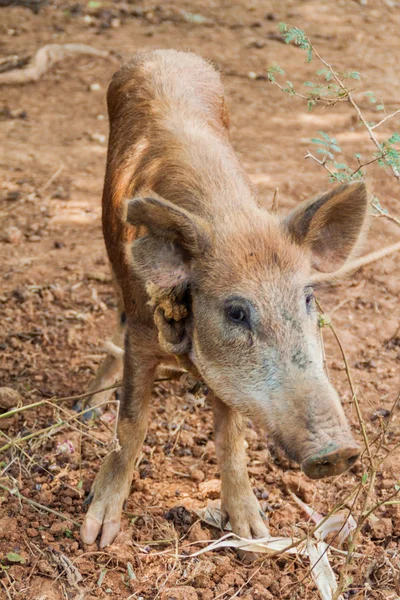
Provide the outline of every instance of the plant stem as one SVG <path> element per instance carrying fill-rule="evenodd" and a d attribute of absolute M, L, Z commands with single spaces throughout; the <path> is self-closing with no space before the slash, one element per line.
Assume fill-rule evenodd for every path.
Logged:
<path fill-rule="evenodd" d="M 64 520 L 67 520 L 73 523 L 75 526 L 80 527 L 80 523 L 76 522 L 69 516 L 67 516 L 41 504 L 22 495 L 17 489 L 13 490 L 2 484 L 0 484 L 0 488 L 7 492 L 11 495 L 15 495 L 21 500 L 26 502 L 35 508 L 48 512 Z"/>

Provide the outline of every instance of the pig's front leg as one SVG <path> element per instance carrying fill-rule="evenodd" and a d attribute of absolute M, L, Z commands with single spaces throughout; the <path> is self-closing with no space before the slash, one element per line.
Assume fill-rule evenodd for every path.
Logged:
<path fill-rule="evenodd" d="M 260 538 L 269 536 L 269 532 L 258 501 L 253 493 L 248 474 L 245 447 L 243 418 L 238 412 L 231 409 L 215 396 L 213 402 L 216 452 L 219 464 L 221 477 L 221 508 L 230 521 L 233 532 L 242 537 L 249 538 Z"/>
<path fill-rule="evenodd" d="M 134 347 L 133 340 L 135 336 L 130 335 L 125 343 L 123 391 L 117 432 L 121 450 L 111 452 L 105 459 L 92 487 L 90 495 L 90 506 L 81 529 L 81 537 L 83 542 L 89 544 L 93 543 L 101 531 L 100 547 L 104 547 L 113 542 L 120 529 L 120 523 L 123 504 L 129 493 L 136 459 L 142 446 L 147 430 L 149 403 L 156 365 L 153 359 L 142 355 L 139 349 Z"/>

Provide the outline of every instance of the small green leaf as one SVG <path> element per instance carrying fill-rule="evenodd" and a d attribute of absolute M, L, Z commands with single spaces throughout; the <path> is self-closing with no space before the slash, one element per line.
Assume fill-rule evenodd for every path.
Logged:
<path fill-rule="evenodd" d="M 362 477 L 362 483 L 365 484 L 367 482 L 368 478 L 368 473 L 364 473 Z"/>
<path fill-rule="evenodd" d="M 330 136 L 325 132 L 321 131 L 317 132 L 319 133 L 329 142 L 334 141 L 333 139 L 331 140 Z"/>
<path fill-rule="evenodd" d="M 332 143 L 330 146 L 331 149 L 336 152 L 341 153 L 341 149 L 336 143 Z"/>
<path fill-rule="evenodd" d="M 17 553 L 15 552 L 10 552 L 6 554 L 6 557 L 9 562 L 24 564 L 25 564 L 26 560 L 26 559 Z"/>
<path fill-rule="evenodd" d="M 318 138 L 312 138 L 311 141 L 312 143 L 316 144 L 325 145 L 323 146 L 328 146 L 328 143 L 325 141 Z"/>
<path fill-rule="evenodd" d="M 137 577 L 133 569 L 133 567 L 131 563 L 127 561 L 127 565 L 128 577 L 130 581 L 135 580 L 137 580 Z"/>
<path fill-rule="evenodd" d="M 107 570 L 106 569 L 102 569 L 99 575 L 97 582 L 97 586 L 100 587 L 101 587 L 104 580 L 105 576 L 107 572 Z"/>
<path fill-rule="evenodd" d="M 390 144 L 399 143 L 400 141 L 400 134 L 396 132 L 389 138 L 388 143 Z"/>
<path fill-rule="evenodd" d="M 318 325 L 320 328 L 327 327 L 331 326 L 331 320 L 328 314 L 319 314 L 318 317 Z"/>
<path fill-rule="evenodd" d="M 374 92 L 370 91 L 366 91 L 365 94 L 369 99 L 372 103 L 376 103 L 377 101 Z"/>

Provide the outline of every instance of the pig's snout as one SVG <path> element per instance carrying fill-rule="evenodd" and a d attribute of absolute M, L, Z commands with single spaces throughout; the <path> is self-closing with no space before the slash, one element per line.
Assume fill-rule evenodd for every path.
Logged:
<path fill-rule="evenodd" d="M 334 448 L 330 445 L 325 447 L 320 451 L 304 460 L 301 464 L 301 468 L 306 475 L 312 479 L 318 479 L 326 477 L 338 475 L 346 471 L 354 465 L 360 454 L 360 449 L 355 443 Z"/>

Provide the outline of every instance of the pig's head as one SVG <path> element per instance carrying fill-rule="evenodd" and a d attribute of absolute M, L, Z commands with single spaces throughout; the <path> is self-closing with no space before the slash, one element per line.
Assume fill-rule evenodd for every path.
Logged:
<path fill-rule="evenodd" d="M 338 186 L 331 191 L 301 204 L 283 221 L 254 205 L 240 213 L 216 215 L 213 221 L 199 217 L 160 198 L 141 198 L 130 201 L 128 208 L 128 222 L 147 226 L 148 234 L 133 244 L 134 269 L 145 282 L 156 306 L 167 298 L 173 308 L 175 302 L 185 305 L 175 323 L 173 311 L 162 312 L 166 327 L 173 328 L 172 342 L 177 341 L 177 353 L 187 353 L 210 388 L 223 402 L 245 414 L 268 431 L 289 456 L 299 462 L 307 475 L 313 478 L 339 474 L 349 468 L 357 459 L 359 450 L 352 436 L 338 396 L 325 374 L 317 324 L 317 317 L 311 282 L 313 268 L 325 272 L 333 272 L 342 266 L 356 246 L 364 226 L 367 209 L 366 189 L 362 182 Z"/>

